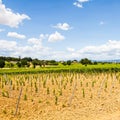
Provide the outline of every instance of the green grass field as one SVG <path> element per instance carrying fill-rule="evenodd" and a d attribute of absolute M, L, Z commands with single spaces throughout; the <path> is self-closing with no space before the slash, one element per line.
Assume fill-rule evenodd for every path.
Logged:
<path fill-rule="evenodd" d="M 110 63 L 112 64 L 105 64 L 89 65 L 85 66 L 77 63 L 75 64 L 73 64 L 69 66 L 68 65 L 64 66 L 60 64 L 61 65 L 55 66 L 51 66 L 41 67 L 43 68 L 39 67 L 35 68 L 36 69 L 32 68 L 4 68 L 0 69 L 0 74 L 10 74 L 12 73 L 17 74 L 22 73 L 20 74 L 29 73 L 40 73 L 45 72 L 43 73 L 47 72 L 45 73 L 52 72 L 69 72 L 67 71 L 72 72 L 111 72 L 109 71 L 115 72 L 120 71 L 120 64 Z"/>

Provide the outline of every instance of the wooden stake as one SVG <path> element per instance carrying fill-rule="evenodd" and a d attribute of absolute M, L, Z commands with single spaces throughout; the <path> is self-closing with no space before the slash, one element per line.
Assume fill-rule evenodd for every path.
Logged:
<path fill-rule="evenodd" d="M 22 93 L 22 89 L 24 88 L 21 87 L 20 93 L 18 97 L 16 108 L 16 110 L 14 116 L 17 115 L 18 108 L 19 106 L 20 100 Z"/>

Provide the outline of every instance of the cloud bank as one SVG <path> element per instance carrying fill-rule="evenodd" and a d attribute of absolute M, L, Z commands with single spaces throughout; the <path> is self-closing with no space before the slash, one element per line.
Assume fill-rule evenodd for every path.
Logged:
<path fill-rule="evenodd" d="M 21 46 L 17 44 L 18 43 L 14 41 L 0 40 L 0 51 L 1 55 L 8 56 L 12 56 L 19 57 L 17 56 L 25 57 L 29 57 L 43 59 L 50 59 L 61 60 L 76 59 L 81 60 L 79 59 L 84 58 L 86 57 L 90 59 L 99 60 L 117 59 L 119 59 L 120 57 L 120 41 L 114 40 L 110 40 L 107 42 L 101 45 L 97 46 L 86 46 L 86 47 L 75 50 L 74 48 L 68 47 L 66 48 L 66 52 L 65 50 L 61 51 L 57 51 L 53 49 L 46 46 L 43 46 L 42 41 L 43 43 L 43 39 L 40 37 L 38 38 L 29 38 L 28 40 L 28 44 L 24 45 L 26 46 Z"/>
<path fill-rule="evenodd" d="M 30 17 L 28 15 L 24 14 L 14 13 L 10 8 L 6 8 L 6 7 L 2 2 L 2 0 L 0 0 L 0 24 L 9 26 L 10 27 L 15 28 L 13 27 L 17 28 L 23 21 L 23 20 L 28 19 L 26 20 L 30 20 Z"/>

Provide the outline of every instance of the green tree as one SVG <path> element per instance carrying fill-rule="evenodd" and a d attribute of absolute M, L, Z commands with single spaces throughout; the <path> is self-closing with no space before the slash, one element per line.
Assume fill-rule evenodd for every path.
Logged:
<path fill-rule="evenodd" d="M 65 63 L 67 63 L 67 65 L 71 65 L 72 61 L 71 63 L 71 60 L 69 60 Z"/>
<path fill-rule="evenodd" d="M 20 62 L 17 62 L 16 65 L 20 68 L 22 66 Z"/>
<path fill-rule="evenodd" d="M 65 67 L 67 64 L 64 60 L 62 63 Z"/>
<path fill-rule="evenodd" d="M 3 68 L 5 65 L 5 61 L 1 59 L 0 62 L 0 68 Z"/>
<path fill-rule="evenodd" d="M 14 67 L 14 64 L 10 62 L 6 62 L 5 65 L 5 67 L 10 68 Z"/>
<path fill-rule="evenodd" d="M 30 63 L 28 61 L 27 63 L 27 67 L 30 67 Z"/>
<path fill-rule="evenodd" d="M 95 65 L 97 65 L 99 63 L 95 61 L 95 62 L 92 63 Z"/>
<path fill-rule="evenodd" d="M 21 60 L 21 66 L 24 67 L 27 65 L 27 60 L 23 60 L 25 59 Z"/>
<path fill-rule="evenodd" d="M 26 57 L 22 58 L 22 60 L 26 60 L 28 62 L 32 62 L 32 58 L 30 57 Z"/>
<path fill-rule="evenodd" d="M 58 65 L 58 62 L 54 60 L 49 60 L 48 62 L 47 60 L 47 65 Z"/>
<path fill-rule="evenodd" d="M 85 59 L 81 59 L 80 62 L 81 64 L 87 66 L 88 64 L 92 64 L 91 60 L 87 59 L 89 58 L 83 58 Z"/>
<path fill-rule="evenodd" d="M 42 67 L 42 62 L 43 61 L 39 60 L 39 66 Z"/>
<path fill-rule="evenodd" d="M 34 69 L 36 66 L 37 65 L 39 65 L 39 60 L 38 59 L 34 59 L 32 62 L 33 66 Z"/>

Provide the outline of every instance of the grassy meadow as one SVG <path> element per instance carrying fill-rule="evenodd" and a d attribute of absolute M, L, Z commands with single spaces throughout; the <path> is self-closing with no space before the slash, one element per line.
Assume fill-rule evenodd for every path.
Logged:
<path fill-rule="evenodd" d="M 42 73 L 57 72 L 111 72 L 109 71 L 113 72 L 117 72 L 120 71 L 120 64 L 118 63 L 108 63 L 104 64 L 100 63 L 96 65 L 88 65 L 86 66 L 79 63 L 73 63 L 75 64 L 67 65 L 65 66 L 61 64 L 53 66 L 49 65 L 51 66 L 41 67 L 37 66 L 35 69 L 31 67 L 32 68 L 16 68 L 18 67 L 12 68 L 4 68 L 0 69 L 0 74 L 13 74 L 11 73 L 15 74 L 24 73 L 22 74 L 27 73 Z"/>

